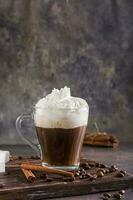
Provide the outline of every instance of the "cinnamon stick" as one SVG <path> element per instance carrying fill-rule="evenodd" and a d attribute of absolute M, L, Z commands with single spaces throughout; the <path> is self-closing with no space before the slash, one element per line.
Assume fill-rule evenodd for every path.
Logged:
<path fill-rule="evenodd" d="M 21 169 L 25 176 L 28 182 L 34 183 L 32 182 L 34 182 L 36 178 L 34 174 L 33 174 L 31 170 L 26 170 L 28 169 L 21 168 Z"/>
<path fill-rule="evenodd" d="M 84 139 L 84 144 L 86 144 L 94 146 L 102 146 L 113 147 L 117 147 L 119 145 L 119 141 L 115 136 L 108 134 L 105 132 L 96 132 L 98 133 L 94 133 L 86 135 Z"/>
<path fill-rule="evenodd" d="M 42 171 L 47 173 L 56 174 L 68 177 L 74 177 L 73 173 L 72 172 L 68 172 L 63 170 L 61 170 L 50 168 L 46 166 L 33 165 L 33 164 L 22 163 L 20 166 L 22 170 L 23 169 L 24 169 L 36 171 Z"/>

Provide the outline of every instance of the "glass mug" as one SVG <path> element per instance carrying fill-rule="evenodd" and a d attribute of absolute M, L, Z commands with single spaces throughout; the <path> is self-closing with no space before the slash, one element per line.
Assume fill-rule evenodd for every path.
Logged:
<path fill-rule="evenodd" d="M 86 129 L 88 118 L 88 108 L 83 108 L 75 112 L 70 111 L 70 109 L 63 108 L 57 109 L 57 108 L 50 110 L 46 108 L 35 107 L 33 114 L 23 114 L 18 117 L 16 121 L 16 128 L 20 136 L 36 151 L 37 155 L 41 154 L 42 166 L 47 166 L 53 168 L 68 170 L 73 170 L 78 169 L 79 165 L 79 161 L 80 153 Z M 23 135 L 22 126 L 23 121 L 30 118 L 33 118 L 34 123 L 39 144 L 38 147 Z"/>

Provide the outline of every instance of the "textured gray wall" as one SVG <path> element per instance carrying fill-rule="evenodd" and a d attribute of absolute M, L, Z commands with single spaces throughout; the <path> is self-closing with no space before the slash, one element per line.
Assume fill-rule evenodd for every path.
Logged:
<path fill-rule="evenodd" d="M 116 134 L 122 140 L 129 141 L 133 141 L 133 53 L 133 1 L 129 0 L 95 0 L 91 1 L 87 0 L 0 0 L 0 144 L 9 143 L 24 143 L 17 134 L 15 127 L 15 120 L 18 115 L 23 112 L 30 111 L 32 106 L 42 95 L 46 95 L 54 87 L 59 88 L 66 85 L 71 87 L 73 95 L 85 98 L 88 102 L 90 106 L 90 116 L 88 129 L 92 130 L 94 121 L 97 121 L 100 129 Z"/>

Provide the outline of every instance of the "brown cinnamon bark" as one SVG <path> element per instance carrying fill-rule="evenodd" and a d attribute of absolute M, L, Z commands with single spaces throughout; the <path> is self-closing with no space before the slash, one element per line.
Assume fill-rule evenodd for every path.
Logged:
<path fill-rule="evenodd" d="M 25 176 L 28 182 L 34 183 L 32 182 L 34 182 L 36 178 L 34 174 L 33 174 L 31 170 L 29 170 L 21 168 L 21 169 Z"/>
<path fill-rule="evenodd" d="M 108 134 L 104 132 L 100 132 L 96 133 L 88 134 L 89 135 L 85 136 L 84 140 L 84 144 L 86 144 L 94 146 L 100 146 L 115 147 L 119 145 L 119 143 L 118 139 L 114 136 Z"/>
<path fill-rule="evenodd" d="M 63 170 L 54 169 L 48 168 L 50 167 L 36 165 L 24 163 L 23 163 L 20 165 L 21 169 L 24 169 L 36 171 L 42 171 L 47 173 L 56 174 L 68 177 L 74 177 L 73 173 L 72 172 L 68 172 Z"/>

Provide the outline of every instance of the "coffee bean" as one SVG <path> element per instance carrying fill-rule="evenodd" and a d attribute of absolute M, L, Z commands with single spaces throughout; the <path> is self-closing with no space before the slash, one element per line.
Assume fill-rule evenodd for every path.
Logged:
<path fill-rule="evenodd" d="M 116 174 L 116 177 L 124 177 L 125 175 L 123 173 L 119 172 Z"/>
<path fill-rule="evenodd" d="M 79 179 L 84 179 L 82 175 L 81 176 L 80 174 Z"/>
<path fill-rule="evenodd" d="M 75 172 L 75 177 L 81 176 L 80 175 L 80 173 L 79 172 Z"/>
<path fill-rule="evenodd" d="M 83 168 L 79 168 L 80 173 L 81 172 L 85 171 Z"/>
<path fill-rule="evenodd" d="M 118 167 L 116 165 L 112 165 L 111 168 L 116 169 Z"/>
<path fill-rule="evenodd" d="M 119 193 L 120 194 L 122 195 L 125 194 L 125 190 L 120 190 Z"/>
<path fill-rule="evenodd" d="M 91 167 L 95 167 L 96 164 L 94 163 L 89 163 L 90 168 Z"/>
<path fill-rule="evenodd" d="M 97 170 L 97 174 L 99 172 L 103 172 L 104 175 L 106 171 L 105 170 L 105 169 L 98 168 L 100 169 Z"/>
<path fill-rule="evenodd" d="M 86 175 L 86 171 L 84 171 L 83 170 L 82 175 Z"/>
<path fill-rule="evenodd" d="M 116 166 L 115 165 L 111 165 L 111 168 L 115 168 Z"/>
<path fill-rule="evenodd" d="M 114 172 L 118 170 L 118 168 L 114 165 L 112 165 L 110 169 L 110 172 Z"/>
<path fill-rule="evenodd" d="M 112 197 L 116 199 L 121 199 L 122 195 L 118 193 L 114 193 Z"/>
<path fill-rule="evenodd" d="M 84 169 L 87 170 L 92 168 L 88 165 L 89 166 L 85 166 Z"/>
<path fill-rule="evenodd" d="M 18 156 L 18 159 L 21 160 L 24 158 L 22 156 Z"/>
<path fill-rule="evenodd" d="M 82 162 L 84 163 L 80 163 L 80 167 L 84 167 L 83 168 L 89 165 L 88 164 L 87 162 Z"/>
<path fill-rule="evenodd" d="M 86 175 L 82 175 L 83 179 L 84 179 L 88 177 Z"/>
<path fill-rule="evenodd" d="M 123 170 L 120 170 L 120 172 L 124 174 L 125 176 L 127 172 Z"/>
<path fill-rule="evenodd" d="M 111 171 L 109 169 L 105 169 L 105 172 L 108 173 Z"/>
<path fill-rule="evenodd" d="M 114 172 L 114 169 L 110 168 L 109 171 L 110 173 Z"/>
<path fill-rule="evenodd" d="M 86 171 L 82 168 L 82 170 L 80 171 L 84 172 Z"/>
<path fill-rule="evenodd" d="M 100 167 L 100 163 L 95 163 L 95 167 Z"/>
<path fill-rule="evenodd" d="M 0 183 L 0 188 L 3 188 L 5 185 L 2 183 Z"/>
<path fill-rule="evenodd" d="M 97 177 L 103 177 L 104 175 L 105 174 L 101 171 L 98 171 L 97 173 Z"/>
<path fill-rule="evenodd" d="M 100 164 L 99 167 L 104 168 L 106 168 L 106 165 L 102 164 Z"/>
<path fill-rule="evenodd" d="M 79 171 L 80 176 L 81 175 L 86 174 L 86 172 L 82 167 Z"/>
<path fill-rule="evenodd" d="M 108 193 L 104 193 L 103 196 L 106 197 L 110 198 L 111 196 L 112 195 Z"/>

